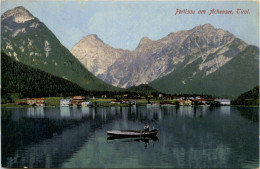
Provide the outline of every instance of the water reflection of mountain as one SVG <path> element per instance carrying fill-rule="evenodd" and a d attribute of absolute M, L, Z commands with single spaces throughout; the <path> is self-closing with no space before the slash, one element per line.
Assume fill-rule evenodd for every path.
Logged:
<path fill-rule="evenodd" d="M 143 122 L 148 120 L 150 127 L 154 126 L 159 129 L 160 150 L 154 149 L 148 151 L 151 159 L 158 159 L 162 158 L 161 149 L 170 154 L 172 159 L 165 166 L 172 166 L 174 163 L 176 167 L 182 167 L 181 163 L 187 163 L 186 167 L 198 166 L 209 166 L 206 164 L 199 165 L 199 158 L 204 158 L 208 162 L 219 162 L 215 167 L 228 167 L 241 166 L 245 159 L 253 159 L 258 156 L 258 148 L 250 145 L 258 145 L 258 139 L 253 137 L 259 134 L 251 124 L 253 122 L 246 118 L 241 117 L 242 109 L 230 107 L 222 107 L 212 108 L 204 106 L 195 107 L 184 107 L 177 108 L 175 107 L 156 107 L 151 109 L 144 107 L 128 108 L 130 107 L 88 108 L 69 108 L 63 109 L 59 108 L 27 109 L 2 109 L 2 146 L 2 165 L 9 167 L 61 167 L 65 161 L 69 159 L 82 149 L 82 145 L 86 148 L 83 154 L 88 152 L 90 156 L 98 150 L 106 151 L 118 148 L 118 145 L 113 144 L 108 146 L 95 143 L 93 150 L 88 148 L 88 142 L 95 142 L 92 138 L 98 135 L 99 139 L 106 138 L 106 133 L 99 133 L 112 129 L 139 129 L 143 127 Z M 133 151 L 142 151 L 138 149 L 130 149 L 123 144 L 121 144 L 122 151 L 129 153 Z M 226 164 L 233 164 L 231 157 L 241 156 L 234 166 Z M 198 160 L 189 161 L 195 153 Z M 120 153 L 114 154 L 115 158 L 120 158 Z M 153 150 L 161 153 L 152 153 Z M 145 161 L 141 155 L 140 160 Z M 204 154 L 199 154 L 203 150 Z M 107 156 L 102 156 L 102 158 L 107 158 Z M 248 155 L 247 151 L 252 153 Z M 243 127 L 239 126 L 243 123 Z"/>
<path fill-rule="evenodd" d="M 74 168 L 80 166 L 82 167 L 87 166 L 102 168 L 107 167 L 119 167 L 140 168 L 141 166 L 149 168 L 153 167 L 178 168 L 189 168 L 193 167 L 212 168 L 240 168 L 244 166 L 247 159 L 258 159 L 258 148 L 251 145 L 258 145 L 256 136 L 257 132 L 247 119 L 241 118 L 240 112 L 233 108 L 227 107 L 218 107 L 212 108 L 204 106 L 199 106 L 194 114 L 194 108 L 181 107 L 176 111 L 176 107 L 150 110 L 142 107 L 137 107 L 136 113 L 127 108 L 121 108 L 122 112 L 118 113 L 121 119 L 116 119 L 110 124 L 102 125 L 110 129 L 118 129 L 126 127 L 142 127 L 142 120 L 151 121 L 150 124 L 155 122 L 159 128 L 158 136 L 160 140 L 160 144 L 156 144 L 153 148 L 149 144 L 147 149 L 144 149 L 144 145 L 131 140 L 121 141 L 110 141 L 106 144 L 103 142 L 90 141 L 90 145 L 84 145 L 78 153 L 74 154 L 74 158 L 69 162 L 66 162 L 62 167 L 70 167 Z M 127 125 L 125 125 L 124 114 L 127 110 L 128 117 Z M 153 119 L 153 117 L 159 116 L 161 112 L 161 119 Z M 91 158 L 92 157 L 103 162 L 101 164 Z M 87 160 L 79 161 L 80 157 Z M 245 131 L 255 132 L 251 134 Z M 243 124 L 243 128 L 238 127 Z M 159 160 L 150 160 L 152 159 L 161 159 Z M 192 111 L 193 113 L 187 112 Z"/>
<path fill-rule="evenodd" d="M 63 161 L 71 157 L 73 153 L 80 149 L 80 148 L 85 142 L 88 138 L 91 133 L 91 129 L 90 124 L 83 124 L 79 126 L 72 129 L 65 129 L 59 134 L 52 136 L 51 139 L 47 139 L 41 140 L 35 144 L 33 144 L 28 146 L 24 146 L 22 150 L 15 151 L 11 157 L 8 157 L 5 163 L 3 163 L 3 166 L 14 167 L 16 168 L 26 166 L 30 168 L 34 167 L 53 168 L 60 166 Z"/>
<path fill-rule="evenodd" d="M 20 109 L 2 109 L 2 145 L 5 145 L 2 148 L 2 165 L 8 167 L 21 167 L 25 166 L 30 167 L 57 167 L 67 158 L 68 158 L 88 140 L 89 135 L 106 123 L 109 123 L 117 119 L 123 119 L 127 120 L 129 116 L 126 116 L 127 108 L 105 108 L 97 109 L 85 107 L 79 108 L 62 107 L 58 108 L 42 108 L 34 107 L 36 108 Z"/>
<path fill-rule="evenodd" d="M 253 148 L 252 145 L 258 145 L 258 139 L 255 137 L 259 134 L 252 122 L 240 117 L 241 110 L 234 107 L 224 107 L 208 108 L 204 106 L 196 109 L 196 114 L 188 112 L 193 110 L 188 107 L 187 112 L 180 110 L 176 112 L 179 116 L 174 119 L 169 119 L 165 118 L 161 124 L 159 130 L 164 133 L 165 138 L 170 131 L 174 134 L 167 138 L 173 141 L 171 151 L 177 152 L 174 154 L 184 154 L 187 160 L 192 157 L 192 154 L 197 152 L 197 150 L 205 149 L 206 153 L 209 148 L 212 153 L 202 154 L 198 155 L 198 157 L 208 157 L 208 161 L 210 160 L 209 156 L 212 156 L 212 164 L 217 163 L 213 168 L 225 167 L 230 168 L 228 167 L 238 168 L 244 165 L 243 162 L 247 159 L 252 159 L 259 157 L 258 148 Z M 199 163 L 200 159 L 193 161 L 193 165 L 188 165 L 185 167 L 203 166 Z M 233 157 L 239 157 L 234 164 Z M 198 114 L 202 114 L 202 118 L 198 118 Z M 180 160 L 176 158 L 176 162 Z M 251 134 L 248 134 L 249 130 Z M 173 124 L 175 125 L 168 125 Z"/>
<path fill-rule="evenodd" d="M 20 111 L 20 113 L 13 109 L 2 109 L 2 146 L 2 165 L 8 167 L 21 167 L 25 166 L 32 167 L 55 167 L 74 152 L 86 141 L 89 135 L 93 132 L 93 128 L 100 126 L 104 123 L 102 115 L 97 114 L 93 117 L 95 113 L 95 109 L 88 110 L 83 107 L 83 111 L 76 109 L 61 109 L 58 112 L 58 108 L 48 109 L 43 112 L 36 108 L 28 108 L 30 109 Z M 49 160 L 55 158 L 53 162 Z M 57 160 L 58 157 L 61 160 Z"/>

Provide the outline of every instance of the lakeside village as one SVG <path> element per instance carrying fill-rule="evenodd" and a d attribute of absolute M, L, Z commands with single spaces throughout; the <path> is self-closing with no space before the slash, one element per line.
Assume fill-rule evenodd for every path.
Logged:
<path fill-rule="evenodd" d="M 119 99 L 113 99 L 109 98 L 105 95 L 103 95 L 99 98 L 92 97 L 88 98 L 84 96 L 76 96 L 64 98 L 56 98 L 56 104 L 51 104 L 50 101 L 45 101 L 49 98 L 27 98 L 23 101 L 16 101 L 11 105 L 30 106 L 50 106 L 73 107 L 85 107 L 114 106 L 130 106 L 135 105 L 140 106 L 138 105 L 157 106 L 181 106 L 204 105 L 218 106 L 225 105 L 231 105 L 231 99 L 223 99 L 205 98 L 201 96 L 185 96 L 181 97 L 173 96 L 164 96 L 163 94 L 159 94 L 155 99 L 151 93 L 145 97 L 140 98 L 136 99 L 131 99 L 126 93 Z"/>

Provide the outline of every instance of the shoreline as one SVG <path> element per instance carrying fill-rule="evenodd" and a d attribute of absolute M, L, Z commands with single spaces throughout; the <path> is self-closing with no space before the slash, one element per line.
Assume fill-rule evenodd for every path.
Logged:
<path fill-rule="evenodd" d="M 60 107 L 77 108 L 87 107 L 89 106 L 64 106 L 56 105 L 40 106 L 24 105 L 18 105 L 10 103 L 6 104 L 1 104 L 1 108 L 37 108 L 54 107 Z M 95 107 L 90 107 L 89 108 L 106 107 L 132 107 L 128 104 L 97 104 L 97 106 Z M 227 106 L 232 107 L 258 107 L 259 109 L 259 106 L 255 105 L 224 105 L 219 107 Z M 145 106 L 148 104 L 146 103 L 137 103 L 136 106 Z M 194 107 L 194 105 L 180 105 L 179 107 L 185 106 L 186 107 Z M 200 106 L 211 106 L 209 105 L 197 105 Z M 177 106 L 175 105 L 170 105 L 173 106 Z M 159 105 L 162 106 L 164 105 Z"/>

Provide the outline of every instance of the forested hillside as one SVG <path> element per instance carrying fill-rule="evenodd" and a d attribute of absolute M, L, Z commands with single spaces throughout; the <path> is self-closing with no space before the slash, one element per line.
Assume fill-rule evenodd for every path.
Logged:
<path fill-rule="evenodd" d="M 232 104 L 237 105 L 259 105 L 259 86 L 257 86 L 255 87 L 251 90 L 240 95 L 237 99 L 232 102 Z"/>
<path fill-rule="evenodd" d="M 67 80 L 57 77 L 45 72 L 38 69 L 34 68 L 28 66 L 15 61 L 5 54 L 1 52 L 1 78 L 2 96 L 8 93 L 19 93 L 19 97 L 36 97 L 59 96 L 67 96 L 86 93 L 86 91 L 78 85 Z"/>
<path fill-rule="evenodd" d="M 127 91 L 132 92 L 143 94 L 148 95 L 146 94 L 159 93 L 161 92 L 157 90 L 150 86 L 146 84 L 140 84 L 142 85 L 134 86 L 133 86 L 127 89 Z"/>

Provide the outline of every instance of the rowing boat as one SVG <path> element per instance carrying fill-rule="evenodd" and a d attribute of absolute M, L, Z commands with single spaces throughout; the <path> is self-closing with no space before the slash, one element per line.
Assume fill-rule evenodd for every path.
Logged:
<path fill-rule="evenodd" d="M 150 131 L 145 131 L 129 130 L 115 130 L 107 131 L 107 134 L 114 137 L 155 137 L 157 135 L 158 131 L 159 130 L 155 129 Z"/>
<path fill-rule="evenodd" d="M 152 141 L 156 142 L 154 141 L 159 141 L 159 138 L 157 136 L 147 137 L 121 137 L 109 136 L 108 135 L 107 140 L 122 140 L 124 142 L 141 142 L 139 141 L 146 142 Z"/>

